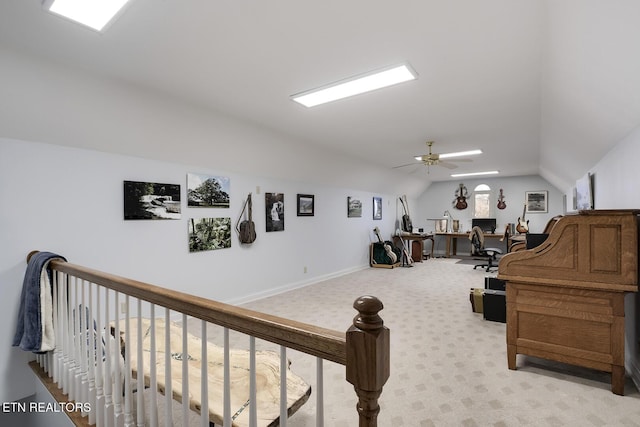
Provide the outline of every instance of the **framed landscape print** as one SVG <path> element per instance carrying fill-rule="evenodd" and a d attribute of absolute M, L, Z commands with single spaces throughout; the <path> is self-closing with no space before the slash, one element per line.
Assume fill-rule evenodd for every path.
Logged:
<path fill-rule="evenodd" d="M 188 225 L 189 241 L 189 252 L 195 252 L 227 248 L 231 248 L 231 219 L 227 217 L 225 218 L 203 218 L 197 219 L 191 218 Z"/>
<path fill-rule="evenodd" d="M 380 197 L 373 197 L 373 220 L 381 220 L 382 218 L 382 198 Z"/>
<path fill-rule="evenodd" d="M 266 230 L 267 232 L 282 231 L 284 230 L 284 193 L 265 193 L 265 208 Z"/>
<path fill-rule="evenodd" d="M 304 194 L 297 194 L 297 216 L 314 216 L 314 195 Z"/>
<path fill-rule="evenodd" d="M 124 220 L 169 219 L 181 219 L 180 185 L 172 184 L 130 181 L 124 181 L 123 189 L 124 199 Z"/>
<path fill-rule="evenodd" d="M 362 215 L 362 205 L 361 201 L 350 196 L 347 198 L 348 208 L 348 217 L 361 217 Z"/>
<path fill-rule="evenodd" d="M 202 207 L 229 208 L 230 200 L 230 180 L 228 177 L 207 175 L 201 174 L 187 173 L 187 193 L 188 207 Z"/>
<path fill-rule="evenodd" d="M 526 213 L 548 213 L 548 191 L 531 191 L 525 192 L 526 209 Z"/>

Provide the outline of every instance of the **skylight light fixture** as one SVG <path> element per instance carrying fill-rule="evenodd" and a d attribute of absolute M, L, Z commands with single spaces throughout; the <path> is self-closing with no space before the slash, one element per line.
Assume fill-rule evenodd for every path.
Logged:
<path fill-rule="evenodd" d="M 115 17 L 130 0 L 44 0 L 43 5 L 48 11 L 87 26 L 97 31 L 102 31 Z"/>
<path fill-rule="evenodd" d="M 439 157 L 441 159 L 446 158 L 461 157 L 473 155 L 477 155 L 482 154 L 482 150 L 479 149 L 473 150 L 458 152 L 440 154 Z"/>
<path fill-rule="evenodd" d="M 476 172 L 470 173 L 464 173 L 452 174 L 449 176 L 454 177 L 464 177 L 473 176 L 490 175 L 499 174 L 499 171 L 495 170 L 493 171 Z"/>
<path fill-rule="evenodd" d="M 397 65 L 359 75 L 318 88 L 291 96 L 291 99 L 307 107 L 311 107 L 341 99 L 416 79 L 417 75 L 407 62 L 406 64 Z"/>

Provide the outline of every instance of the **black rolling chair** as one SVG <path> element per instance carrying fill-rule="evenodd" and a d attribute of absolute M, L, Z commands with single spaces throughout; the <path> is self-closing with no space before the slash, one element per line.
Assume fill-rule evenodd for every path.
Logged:
<path fill-rule="evenodd" d="M 497 260 L 497 255 L 502 254 L 502 250 L 498 248 L 485 248 L 484 243 L 484 234 L 481 228 L 476 226 L 472 228 L 469 238 L 471 242 L 472 251 L 471 255 L 477 257 L 486 259 L 486 263 L 475 265 L 474 269 L 480 267 L 485 268 L 488 273 L 491 269 L 498 266 L 493 262 Z"/>

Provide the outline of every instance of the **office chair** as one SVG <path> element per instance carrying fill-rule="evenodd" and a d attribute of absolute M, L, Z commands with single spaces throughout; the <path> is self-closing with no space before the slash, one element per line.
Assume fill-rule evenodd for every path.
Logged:
<path fill-rule="evenodd" d="M 485 248 L 484 243 L 484 234 L 481 228 L 476 226 L 472 228 L 469 238 L 471 240 L 472 256 L 480 257 L 486 259 L 486 263 L 474 265 L 474 269 L 480 267 L 485 268 L 488 273 L 491 269 L 498 266 L 492 262 L 497 259 L 497 255 L 502 254 L 502 250 L 498 248 Z"/>

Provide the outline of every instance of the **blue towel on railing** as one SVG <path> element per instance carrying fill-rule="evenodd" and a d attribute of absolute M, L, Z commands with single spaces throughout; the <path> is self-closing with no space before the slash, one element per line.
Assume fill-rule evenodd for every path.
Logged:
<path fill-rule="evenodd" d="M 52 292 L 51 283 L 51 272 L 48 268 L 49 262 L 54 259 L 60 259 L 66 261 L 65 257 L 49 252 L 37 252 L 31 256 L 28 263 L 23 283 L 16 331 L 12 346 L 19 346 L 22 350 L 36 352 L 43 352 L 51 350 L 55 347 L 55 341 L 53 330 Z"/>

